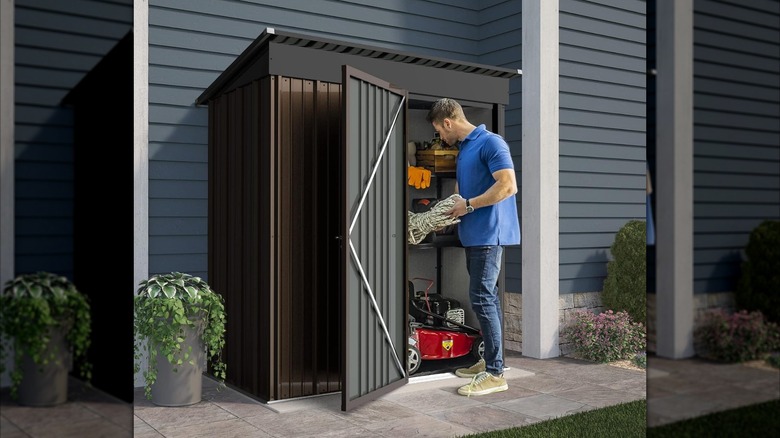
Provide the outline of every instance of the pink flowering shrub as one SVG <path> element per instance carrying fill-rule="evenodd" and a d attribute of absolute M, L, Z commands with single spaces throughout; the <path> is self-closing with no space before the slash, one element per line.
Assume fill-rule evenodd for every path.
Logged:
<path fill-rule="evenodd" d="M 575 352 L 583 358 L 599 362 L 607 362 L 624 359 L 632 359 L 638 352 L 646 350 L 646 331 L 643 324 L 636 322 L 632 322 L 628 312 L 622 311 L 615 313 L 611 310 L 596 315 L 587 311 L 579 311 L 575 313 L 574 320 L 563 331 L 564 338 L 573 345 Z"/>
<path fill-rule="evenodd" d="M 705 314 L 702 322 L 694 333 L 695 346 L 699 356 L 709 359 L 725 362 L 739 362 L 761 358 L 768 353 L 780 348 L 780 329 L 777 324 L 767 321 L 760 310 L 748 313 L 745 309 L 730 315 L 722 309 L 718 309 Z"/>

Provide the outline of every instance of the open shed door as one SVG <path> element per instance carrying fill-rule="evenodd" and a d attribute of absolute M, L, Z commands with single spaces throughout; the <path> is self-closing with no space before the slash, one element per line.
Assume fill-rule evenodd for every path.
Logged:
<path fill-rule="evenodd" d="M 343 155 L 342 191 L 344 199 L 341 230 L 343 266 L 342 283 L 344 292 L 342 333 L 344 358 L 342 368 L 342 410 L 349 410 L 374 399 L 408 382 L 406 366 L 407 333 L 406 274 L 406 182 L 405 135 L 407 91 L 393 88 L 388 83 L 348 66 L 342 66 Z"/>

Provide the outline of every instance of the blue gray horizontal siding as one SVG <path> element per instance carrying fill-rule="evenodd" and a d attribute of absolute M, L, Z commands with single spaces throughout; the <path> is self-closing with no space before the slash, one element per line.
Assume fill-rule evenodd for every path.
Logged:
<path fill-rule="evenodd" d="M 193 106 L 195 98 L 267 27 L 288 30 L 433 56 L 483 63 L 480 57 L 482 40 L 480 23 L 481 3 L 468 1 L 425 1 L 399 0 L 389 3 L 382 0 L 356 1 L 223 1 L 195 2 L 188 0 L 155 0 L 150 2 L 149 15 L 149 167 L 150 272 L 182 271 L 207 278 L 207 108 Z"/>
<path fill-rule="evenodd" d="M 194 3 L 183 0 L 151 1 L 150 10 L 150 145 L 150 220 L 161 225 L 150 232 L 150 272 L 169 270 L 174 259 L 191 267 L 204 260 L 196 274 L 206 276 L 205 253 L 189 252 L 204 245 L 182 243 L 171 250 L 154 242 L 168 236 L 172 227 L 161 226 L 169 220 L 188 225 L 191 240 L 206 242 L 205 211 L 206 187 L 185 184 L 206 181 L 207 116 L 205 108 L 193 108 L 192 101 L 267 26 L 418 53 L 514 68 L 521 67 L 521 0 L 472 2 L 414 1 L 381 2 L 331 1 L 293 3 L 280 1 Z M 561 292 L 602 290 L 609 247 L 617 230 L 630 219 L 644 218 L 645 162 L 645 102 L 644 1 L 566 2 L 561 5 Z M 510 102 L 506 109 L 505 133 L 518 169 L 521 158 L 521 78 L 510 82 Z M 507 250 L 507 291 L 520 291 L 521 248 Z M 179 212 L 168 204 L 176 199 L 186 199 Z"/>
<path fill-rule="evenodd" d="M 522 56 L 522 32 L 521 28 L 522 18 L 522 0 L 496 1 L 484 2 L 484 6 L 478 16 L 479 34 L 481 38 L 479 42 L 479 63 L 509 68 L 520 69 Z M 522 77 L 510 79 L 509 90 L 509 102 L 505 109 L 505 137 L 512 153 L 518 184 L 521 180 L 520 171 L 521 166 L 522 134 L 521 128 Z M 505 254 L 505 287 L 507 292 L 520 293 L 522 288 L 521 247 L 508 247 Z M 517 197 L 519 213 L 521 201 L 520 191 Z"/>
<path fill-rule="evenodd" d="M 780 3 L 775 1 L 753 0 L 742 2 L 714 2 L 696 0 L 694 6 L 694 293 L 733 291 L 739 276 L 743 248 L 747 243 L 750 231 L 764 219 L 780 219 L 780 85 Z"/>
<path fill-rule="evenodd" d="M 17 273 L 45 270 L 72 277 L 73 267 L 73 118 L 70 110 L 59 106 L 61 100 L 128 31 L 132 21 L 132 0 L 105 1 L 73 0 L 66 1 L 16 0 L 15 6 L 15 269 Z"/>
<path fill-rule="evenodd" d="M 560 225 L 560 293 L 567 293 L 602 290 L 614 235 L 629 219 L 645 220 L 646 141 L 646 103 L 645 2 L 636 0 L 626 1 L 585 1 L 561 0 L 560 5 Z"/>

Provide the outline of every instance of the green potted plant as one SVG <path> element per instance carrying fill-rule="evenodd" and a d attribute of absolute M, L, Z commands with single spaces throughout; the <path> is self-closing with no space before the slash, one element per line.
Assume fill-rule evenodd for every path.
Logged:
<path fill-rule="evenodd" d="M 156 404 L 162 406 L 184 406 L 200 402 L 202 391 L 202 373 L 206 371 L 207 361 L 211 366 L 211 373 L 223 386 L 226 373 L 226 366 L 221 358 L 225 342 L 225 317 L 224 299 L 203 280 L 184 273 L 173 272 L 155 275 L 141 282 L 134 298 L 134 332 L 136 337 L 134 369 L 136 373 L 141 369 L 142 342 L 146 341 L 147 361 L 144 371 L 146 397 Z"/>
<path fill-rule="evenodd" d="M 47 272 L 38 272 L 18 276 L 7 282 L 0 298 L 0 372 L 5 372 L 5 360 L 9 350 L 14 350 L 14 361 L 11 373 L 11 396 L 21 404 L 31 406 L 48 406 L 64 403 L 67 399 L 67 381 L 70 365 L 75 358 L 81 375 L 88 383 L 91 377 L 91 365 L 84 356 L 90 344 L 91 322 L 89 301 L 67 278 Z"/>

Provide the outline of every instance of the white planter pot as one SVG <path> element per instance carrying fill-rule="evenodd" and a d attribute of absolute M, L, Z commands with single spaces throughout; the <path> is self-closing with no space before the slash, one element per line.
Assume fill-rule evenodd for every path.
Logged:
<path fill-rule="evenodd" d="M 194 366 L 187 361 L 176 367 L 177 371 L 174 371 L 174 366 L 169 363 L 166 357 L 160 354 L 157 355 L 156 363 L 157 369 L 157 380 L 152 386 L 152 403 L 161 406 L 185 406 L 199 403 L 202 398 L 202 375 L 206 368 L 206 360 L 205 347 L 201 339 L 202 328 L 184 327 L 185 341 L 181 348 L 185 351 L 191 346 Z"/>
<path fill-rule="evenodd" d="M 29 406 L 53 406 L 67 402 L 68 386 L 68 376 L 71 358 L 63 330 L 52 330 L 50 334 L 50 341 L 45 355 L 49 355 L 51 351 L 56 351 L 55 360 L 41 366 L 37 365 L 30 356 L 23 354 L 21 369 L 23 376 L 19 386 L 19 404 Z"/>

